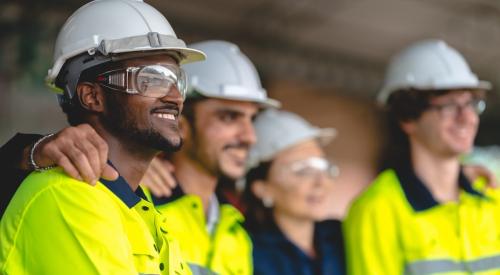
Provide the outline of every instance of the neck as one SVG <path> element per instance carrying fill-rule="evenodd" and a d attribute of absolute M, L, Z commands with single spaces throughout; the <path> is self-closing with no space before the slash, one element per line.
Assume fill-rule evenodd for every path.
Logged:
<path fill-rule="evenodd" d="M 179 181 L 179 185 L 185 193 L 198 196 L 202 202 L 206 214 L 211 197 L 215 192 L 218 179 L 216 176 L 212 175 L 198 162 L 190 158 L 182 152 L 173 155 L 172 162 L 175 167 L 175 171 L 174 174 Z"/>
<path fill-rule="evenodd" d="M 306 254 L 312 258 L 314 258 L 316 254 L 314 246 L 314 228 L 315 226 L 314 221 L 302 219 L 295 218 L 284 214 L 278 214 L 274 209 L 273 213 L 275 221 L 278 227 L 283 233 L 292 243 L 298 247 Z"/>
<path fill-rule="evenodd" d="M 434 198 L 439 202 L 455 201 L 458 200 L 459 192 L 459 187 L 458 182 L 460 170 L 460 164 L 458 156 L 445 157 L 434 154 L 422 146 L 412 143 L 411 148 L 411 159 L 414 171 L 419 178 L 423 181 L 425 186 L 429 189 Z"/>
<path fill-rule="evenodd" d="M 119 173 L 121 177 L 123 177 L 134 191 L 138 188 L 140 182 L 149 166 L 150 163 L 158 151 L 149 147 L 143 145 L 117 136 L 107 131 L 98 125 L 92 125 L 98 134 L 107 142 L 109 149 L 108 158 Z"/>

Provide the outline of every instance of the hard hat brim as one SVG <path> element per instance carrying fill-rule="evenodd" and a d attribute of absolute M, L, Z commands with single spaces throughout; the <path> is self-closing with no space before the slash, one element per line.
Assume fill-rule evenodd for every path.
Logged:
<path fill-rule="evenodd" d="M 492 89 L 492 85 L 489 81 L 479 80 L 476 85 L 469 85 L 465 84 L 461 85 L 445 85 L 437 87 L 436 86 L 424 87 L 385 87 L 379 92 L 377 97 L 377 101 L 380 105 L 385 106 L 391 94 L 396 91 L 402 89 L 408 89 L 431 90 L 448 90 L 463 89 L 480 90 L 487 91 Z"/>
<path fill-rule="evenodd" d="M 277 109 L 281 108 L 281 102 L 275 99 L 269 98 L 267 97 L 263 98 L 245 97 L 247 96 L 228 95 L 226 94 L 222 95 L 214 94 L 205 92 L 200 89 L 193 89 L 197 92 L 193 94 L 199 94 L 203 96 L 208 98 L 212 98 L 237 101 L 252 102 L 257 104 L 261 107 L 266 109 L 269 108 L 277 108 Z M 191 93 L 188 93 L 188 99 L 190 98 L 189 94 Z"/>

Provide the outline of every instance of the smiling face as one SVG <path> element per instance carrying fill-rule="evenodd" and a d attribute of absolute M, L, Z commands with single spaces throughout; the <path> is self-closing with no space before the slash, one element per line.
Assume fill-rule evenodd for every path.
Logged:
<path fill-rule="evenodd" d="M 324 158 L 324 152 L 316 140 L 308 140 L 297 144 L 277 154 L 273 160 L 267 177 L 264 181 L 254 184 L 259 184 L 260 193 L 255 195 L 261 198 L 269 197 L 274 202 L 273 209 L 274 216 L 280 215 L 299 220 L 315 221 L 319 221 L 327 218 L 328 212 L 328 196 L 331 192 L 333 178 L 324 172 L 319 172 L 311 173 L 311 168 L 293 171 L 293 167 L 306 161 L 311 159 Z"/>
<path fill-rule="evenodd" d="M 183 99 L 176 87 L 172 85 L 170 93 L 160 98 L 155 98 L 129 94 L 119 91 L 115 91 L 111 89 L 106 89 L 104 94 L 106 109 L 100 117 L 103 124 L 109 131 L 119 138 L 123 138 L 138 144 L 149 146 L 157 150 L 164 151 L 174 151 L 180 148 L 182 142 L 180 132 L 178 126 L 178 120 L 183 104 Z M 176 61 L 168 55 L 156 55 L 147 57 L 132 59 L 124 61 L 124 67 L 135 66 L 140 66 L 154 64 L 166 64 L 178 66 Z"/>
<path fill-rule="evenodd" d="M 408 135 L 411 143 L 424 148 L 435 155 L 443 157 L 457 157 L 462 154 L 469 152 L 472 148 L 479 124 L 479 117 L 470 103 L 474 101 L 477 95 L 473 92 L 469 91 L 452 91 L 443 95 L 434 97 L 430 99 L 430 105 L 436 107 L 427 109 L 418 119 L 402 123 L 402 128 Z M 450 112 L 449 108 L 455 106 L 461 106 L 454 111 Z"/>
<path fill-rule="evenodd" d="M 249 150 L 250 146 L 256 142 L 256 138 L 252 122 L 258 111 L 257 103 L 209 98 L 196 103 L 193 108 L 194 119 L 193 124 L 189 126 L 190 131 L 186 138 L 185 149 L 189 157 L 193 160 L 197 162 L 213 176 L 218 177 L 222 175 L 232 179 L 236 179 L 242 176 L 245 171 L 245 163 Z"/>

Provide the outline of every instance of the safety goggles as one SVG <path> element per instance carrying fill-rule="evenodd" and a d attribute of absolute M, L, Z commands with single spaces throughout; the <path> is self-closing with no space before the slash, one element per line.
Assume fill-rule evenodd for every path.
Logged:
<path fill-rule="evenodd" d="M 287 167 L 289 171 L 296 177 L 304 179 L 316 179 L 318 176 L 323 175 L 331 179 L 338 177 L 339 173 L 339 168 L 328 160 L 324 158 L 318 157 L 311 157 L 306 159 L 297 161 L 292 163 Z"/>
<path fill-rule="evenodd" d="M 185 100 L 187 89 L 187 77 L 185 73 L 180 67 L 169 64 L 152 64 L 154 65 L 149 65 L 133 67 L 108 71 L 97 76 L 97 82 L 103 86 L 111 89 L 131 94 L 141 95 L 146 97 L 159 98 L 166 96 L 173 91 L 171 87 L 175 86 Z"/>

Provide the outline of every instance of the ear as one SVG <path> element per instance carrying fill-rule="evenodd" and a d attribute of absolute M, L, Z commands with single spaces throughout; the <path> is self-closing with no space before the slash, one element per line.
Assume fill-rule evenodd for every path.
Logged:
<path fill-rule="evenodd" d="M 413 120 L 409 120 L 407 121 L 403 121 L 399 123 L 400 126 L 402 130 L 405 134 L 410 135 L 414 132 L 416 127 L 415 125 L 415 121 Z"/>
<path fill-rule="evenodd" d="M 254 195 L 261 200 L 267 197 L 272 197 L 270 193 L 271 193 L 268 186 L 265 181 L 261 180 L 257 180 L 251 184 L 251 190 Z"/>
<path fill-rule="evenodd" d="M 104 98 L 103 91 L 99 85 L 87 82 L 77 84 L 76 94 L 77 95 L 82 107 L 88 110 L 96 112 L 104 112 Z"/>

